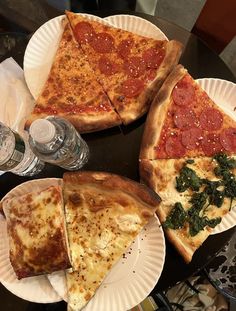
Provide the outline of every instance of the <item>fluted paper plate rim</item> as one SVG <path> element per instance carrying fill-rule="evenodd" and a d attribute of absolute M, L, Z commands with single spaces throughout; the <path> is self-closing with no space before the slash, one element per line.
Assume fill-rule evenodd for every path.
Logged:
<path fill-rule="evenodd" d="M 119 14 L 117 15 L 112 15 L 104 18 L 104 20 L 108 21 L 109 23 L 115 27 L 123 29 L 134 33 L 140 35 L 153 38 L 159 40 L 168 40 L 167 36 L 155 25 L 149 21 L 145 19 L 138 16 L 125 14 Z"/>

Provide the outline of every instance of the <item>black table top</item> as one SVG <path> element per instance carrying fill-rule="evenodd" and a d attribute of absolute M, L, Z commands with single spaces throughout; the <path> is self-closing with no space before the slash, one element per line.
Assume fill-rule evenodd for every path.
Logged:
<path fill-rule="evenodd" d="M 91 154 L 90 160 L 83 169 L 113 172 L 130 178 L 135 180 L 139 180 L 138 164 L 138 159 L 140 144 L 146 116 L 145 116 L 128 126 L 117 127 L 100 132 L 83 135 L 89 146 Z M 144 14 L 136 14 L 147 19 L 155 24 L 166 34 L 169 39 L 176 39 L 182 42 L 185 47 L 180 61 L 188 70 L 191 75 L 196 79 L 206 77 L 219 78 L 235 82 L 234 76 L 218 55 L 213 52 L 199 39 L 185 30 L 171 23 L 162 19 Z M 231 237 L 236 230 L 233 228 L 220 234 L 209 237 L 195 254 L 191 263 L 187 265 L 170 244 L 166 240 L 166 258 L 164 268 L 161 276 L 154 290 L 163 290 L 173 285 L 177 282 L 185 279 L 192 275 L 204 267 L 222 248 Z M 9 311 L 50 310 L 66 310 L 66 306 L 64 302 L 52 304 L 36 304 L 27 302 L 15 296 L 9 292 L 1 285 L 0 290 L 1 304 L 4 309 Z M 12 37 L 16 42 L 4 52 L 0 51 L 0 61 L 10 56 L 14 57 L 21 66 L 26 45 L 28 38 L 24 34 L 7 34 L 0 34 L 0 42 Z M 30 178 L 16 176 L 10 173 L 0 176 L 0 198 L 15 186 L 30 179 Z M 64 170 L 47 164 L 45 171 L 34 178 L 53 177 L 62 177 Z M 98 12 L 101 17 L 111 15 L 110 12 Z"/>

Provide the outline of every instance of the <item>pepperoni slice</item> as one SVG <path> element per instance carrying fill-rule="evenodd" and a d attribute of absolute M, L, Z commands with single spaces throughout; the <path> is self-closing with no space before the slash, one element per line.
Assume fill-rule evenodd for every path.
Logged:
<path fill-rule="evenodd" d="M 93 40 L 90 41 L 90 43 L 94 50 L 99 53 L 107 53 L 111 52 L 114 48 L 115 43 L 114 42 L 114 38 L 109 34 L 105 32 L 100 32 L 102 33 L 99 33 L 95 36 L 94 36 Z"/>
<path fill-rule="evenodd" d="M 203 132 L 201 129 L 197 128 L 193 128 L 182 132 L 181 135 L 181 140 L 184 147 L 189 150 L 197 149 L 199 146 L 203 138 Z"/>
<path fill-rule="evenodd" d="M 185 149 L 181 142 L 181 140 L 179 136 L 169 136 L 166 141 L 165 148 L 167 155 L 172 158 L 179 158 L 185 155 Z"/>
<path fill-rule="evenodd" d="M 180 106 L 188 106 L 194 99 L 195 91 L 193 86 L 186 80 L 188 79 L 184 77 L 183 79 L 178 82 L 174 88 L 172 93 L 172 97 L 175 103 L 176 104 Z"/>
<path fill-rule="evenodd" d="M 122 40 L 119 44 L 117 48 L 117 52 L 120 57 L 125 59 L 126 58 L 129 56 L 131 49 L 134 43 L 133 39 L 125 39 L 127 40 Z"/>
<path fill-rule="evenodd" d="M 232 128 L 227 128 L 222 131 L 220 135 L 220 141 L 225 150 L 232 152 L 236 152 L 236 128 L 234 128 L 230 127 Z"/>
<path fill-rule="evenodd" d="M 145 73 L 145 64 L 142 58 L 140 57 L 135 57 L 137 56 L 133 57 L 132 57 L 125 61 L 124 66 L 125 71 L 127 75 L 134 78 L 138 78 L 139 77 Z"/>
<path fill-rule="evenodd" d="M 198 123 L 197 117 L 193 110 L 189 109 L 186 107 L 181 107 L 181 108 L 177 110 L 173 117 L 174 123 L 176 126 L 178 128 L 182 130 L 186 130 L 197 126 L 197 121 Z"/>
<path fill-rule="evenodd" d="M 127 97 L 130 98 L 138 96 L 142 91 L 144 87 L 144 82 L 142 80 L 138 79 L 136 79 L 130 78 L 123 83 L 121 92 Z"/>
<path fill-rule="evenodd" d="M 75 34 L 76 39 L 80 42 L 91 42 L 91 41 L 95 36 L 96 35 L 95 31 L 93 27 L 89 22 L 84 22 L 84 21 L 76 24 L 74 32 Z"/>
<path fill-rule="evenodd" d="M 148 49 L 143 53 L 143 58 L 147 68 L 155 68 L 155 69 L 159 67 L 165 56 L 165 50 L 163 49 L 158 49 L 153 47 Z"/>
<path fill-rule="evenodd" d="M 209 131 L 217 130 L 221 128 L 223 122 L 223 118 L 222 114 L 219 110 L 209 107 L 211 108 L 205 108 L 200 115 L 199 119 L 201 128 L 202 128 Z"/>
<path fill-rule="evenodd" d="M 149 68 L 147 69 L 146 70 L 146 79 L 147 81 L 151 81 L 154 80 L 157 74 L 157 70 L 155 69 Z"/>
<path fill-rule="evenodd" d="M 208 133 L 203 139 L 201 143 L 201 146 L 203 151 L 206 156 L 211 156 L 221 151 L 222 151 L 222 146 L 220 142 L 220 138 L 218 134 L 214 133 Z"/>
<path fill-rule="evenodd" d="M 111 75 L 115 74 L 118 70 L 118 65 L 107 58 L 107 57 L 104 56 L 100 58 L 98 64 L 100 72 L 108 76 Z"/>

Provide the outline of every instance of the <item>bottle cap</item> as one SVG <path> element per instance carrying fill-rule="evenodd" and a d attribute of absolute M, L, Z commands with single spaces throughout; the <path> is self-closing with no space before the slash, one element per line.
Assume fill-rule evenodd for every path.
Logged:
<path fill-rule="evenodd" d="M 45 119 L 36 119 L 31 125 L 29 129 L 30 136 L 37 142 L 40 143 L 48 143 L 52 140 L 55 135 L 56 129 L 55 131 L 55 126 L 49 121 Z"/>

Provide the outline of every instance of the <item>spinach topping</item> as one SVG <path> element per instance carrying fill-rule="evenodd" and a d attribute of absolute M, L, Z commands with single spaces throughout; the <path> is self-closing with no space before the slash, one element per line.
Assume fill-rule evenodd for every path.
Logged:
<path fill-rule="evenodd" d="M 202 183 L 201 180 L 193 170 L 185 165 L 181 168 L 180 175 L 179 177 L 176 177 L 176 188 L 178 192 L 183 192 L 187 190 L 189 188 L 193 190 L 194 191 L 199 191 L 199 189 Z"/>
<path fill-rule="evenodd" d="M 236 160 L 232 158 L 228 158 L 227 155 L 223 154 L 224 153 L 220 153 L 216 155 L 215 155 L 214 159 L 218 162 L 219 166 L 216 167 L 214 171 L 216 176 L 222 178 L 221 182 L 224 187 L 224 197 L 226 197 L 230 198 L 230 206 L 229 210 L 231 210 L 233 200 L 236 198 L 236 180 L 235 175 L 229 170 L 236 168 Z"/>
<path fill-rule="evenodd" d="M 213 205 L 219 208 L 222 206 L 225 198 L 230 198 L 230 205 L 229 210 L 231 209 L 233 200 L 236 198 L 236 176 L 230 171 L 236 167 L 236 160 L 228 157 L 223 152 L 215 155 L 213 159 L 218 163 L 214 170 L 215 176 L 220 179 L 216 181 L 211 181 L 207 179 L 201 179 L 194 170 L 188 167 L 187 164 L 194 164 L 193 160 L 187 160 L 180 171 L 180 175 L 176 179 L 176 188 L 178 192 L 183 192 L 190 188 L 193 192 L 192 196 L 189 202 L 191 205 L 187 211 L 184 210 L 182 204 L 179 202 L 175 203 L 173 208 L 162 225 L 166 228 L 175 229 L 181 229 L 187 222 L 189 226 L 189 232 L 191 236 L 195 236 L 197 234 L 207 226 L 213 228 L 221 222 L 221 217 L 210 219 L 205 214 L 209 206 Z"/>
<path fill-rule="evenodd" d="M 225 195 L 225 191 L 223 190 L 221 191 L 217 189 L 219 187 L 223 185 L 222 182 L 223 181 L 210 181 L 206 179 L 204 179 L 203 182 L 206 186 L 204 190 L 204 191 L 209 197 L 209 204 L 217 206 L 219 209 L 222 205 L 224 200 Z"/>
<path fill-rule="evenodd" d="M 200 217 L 199 215 L 195 215 L 189 219 L 189 232 L 191 236 L 195 236 L 196 235 L 207 226 L 213 228 L 218 224 L 221 222 L 221 217 L 210 219 L 208 217 L 204 216 L 205 217 Z"/>
<path fill-rule="evenodd" d="M 186 220 L 187 215 L 181 203 L 180 202 L 176 202 L 178 203 L 175 203 L 174 208 L 173 208 L 163 224 L 164 227 L 172 229 L 177 229 L 182 228 Z"/>

